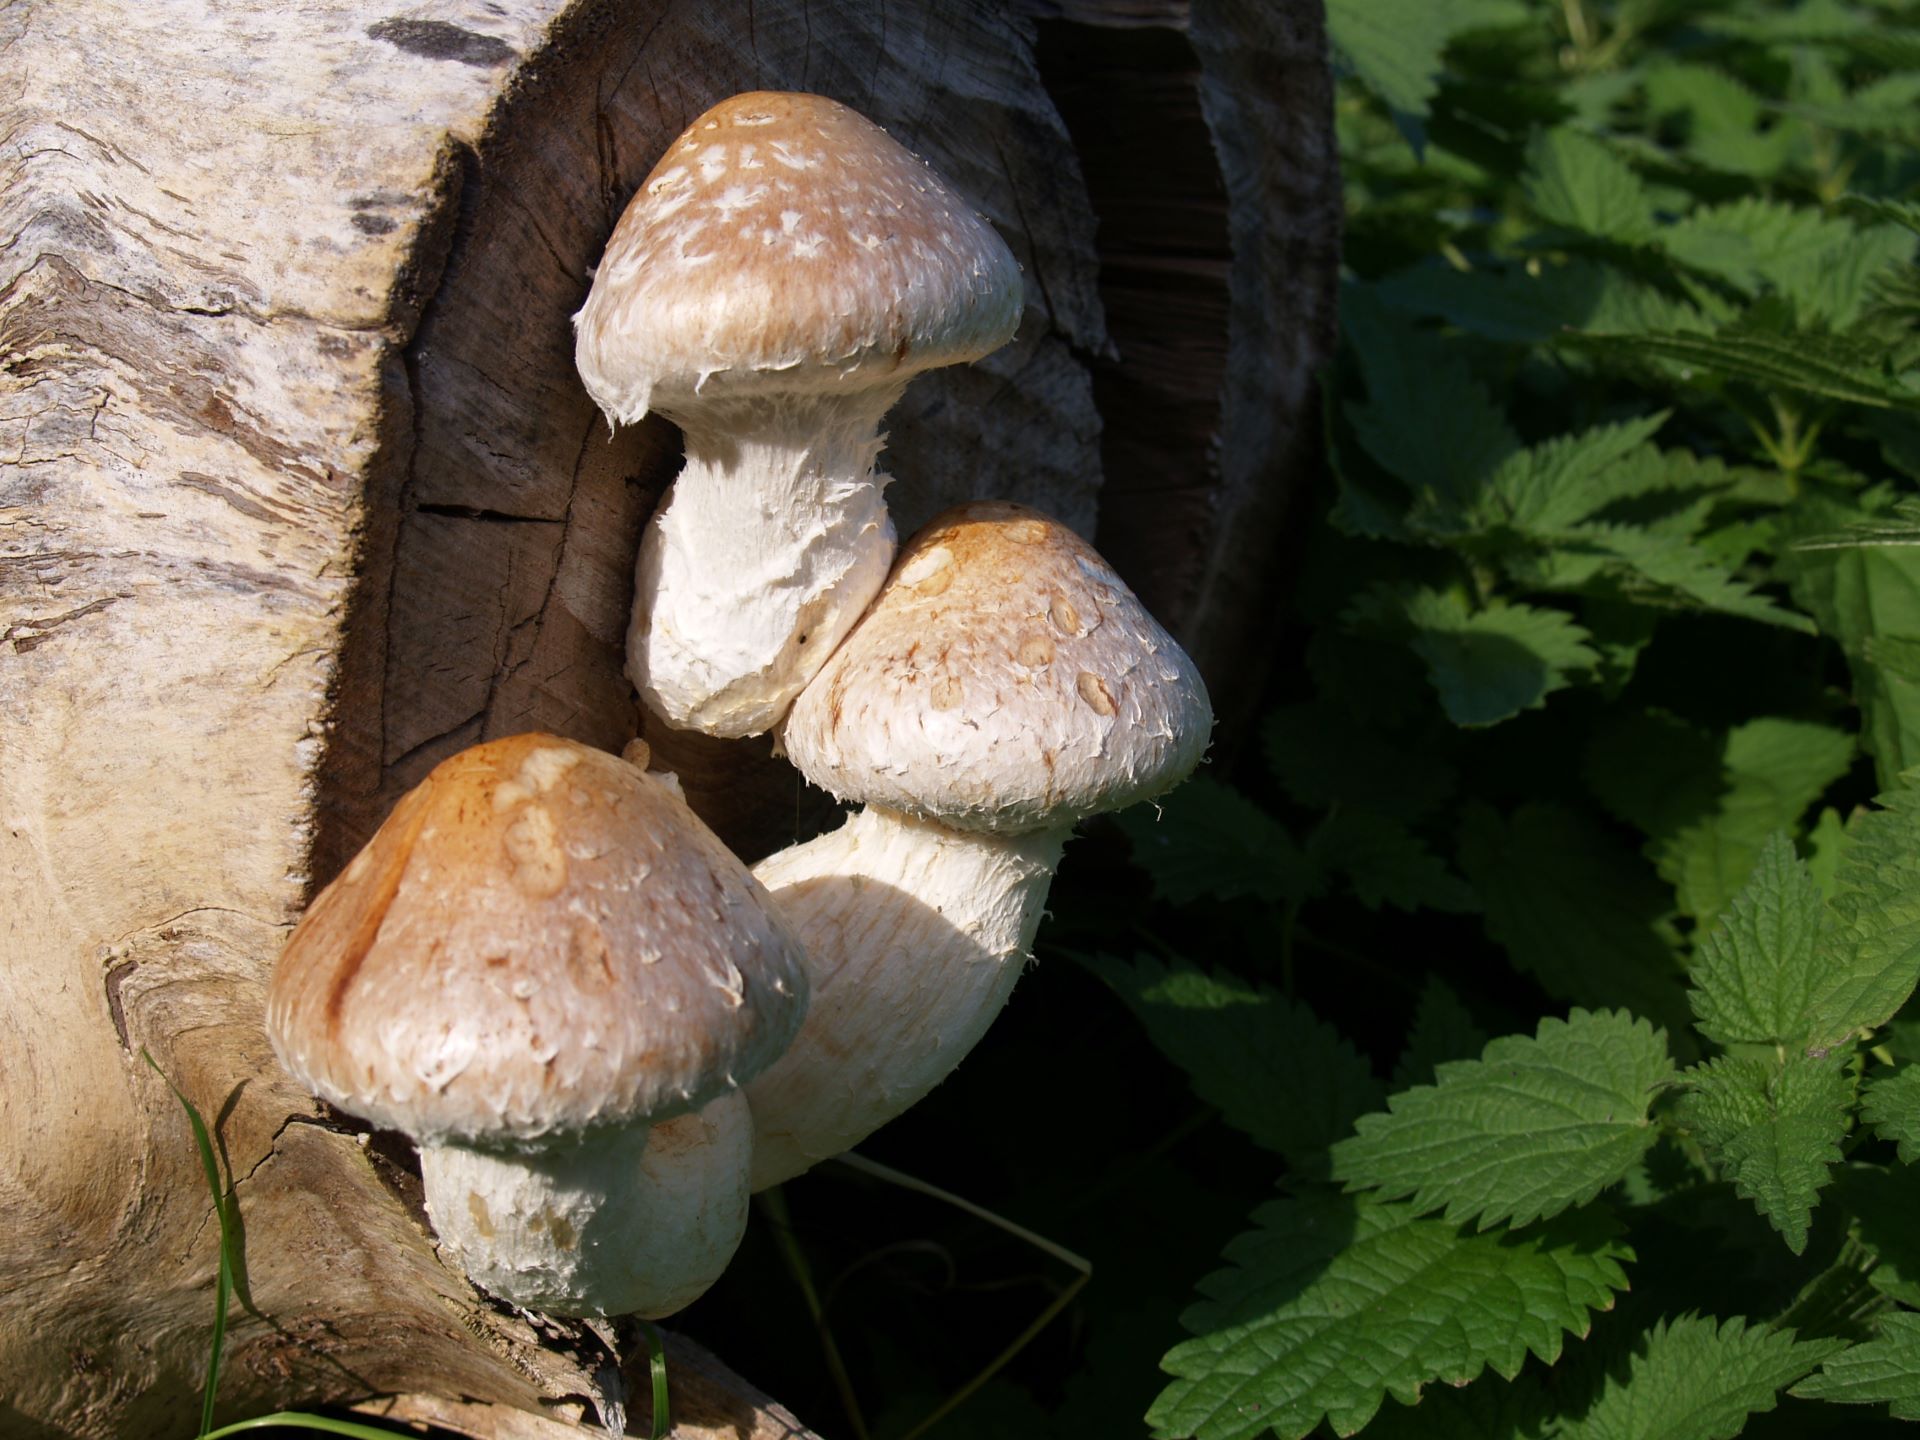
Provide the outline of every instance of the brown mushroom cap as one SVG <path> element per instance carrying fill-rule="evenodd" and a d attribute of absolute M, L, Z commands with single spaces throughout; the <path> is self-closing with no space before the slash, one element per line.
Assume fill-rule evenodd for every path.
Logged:
<path fill-rule="evenodd" d="M 656 407 L 672 414 L 696 393 L 715 398 L 781 391 L 833 391 L 861 371 L 904 380 L 920 369 L 978 359 L 1012 338 L 1023 304 L 1019 267 L 999 236 L 932 169 L 855 111 L 822 96 L 754 91 L 727 99 L 698 118 L 667 151 L 630 203 L 611 239 L 576 324 L 578 365 L 595 400 L 625 423 Z"/>
<path fill-rule="evenodd" d="M 1092 547 L 1059 522 L 1018 504 L 987 502 L 958 507 L 936 518 L 904 547 L 884 589 L 853 632 L 796 701 L 783 730 L 786 753 L 807 778 L 843 799 L 876 804 L 953 827 L 1011 833 L 1063 825 L 1155 795 L 1184 779 L 1202 757 L 1210 738 L 1211 712 L 1203 682 L 1191 661 Z"/>
<path fill-rule="evenodd" d="M 286 1068 L 338 1108 L 425 1141 L 507 1145 L 612 1124 L 650 1123 L 695 1109 L 760 1072 L 784 1050 L 804 1017 L 806 982 L 800 951 L 759 885 L 667 786 L 617 757 L 551 735 L 527 734 L 482 744 L 446 760 L 403 800 L 367 846 L 314 901 L 283 952 L 268 995 L 268 1030 Z"/>

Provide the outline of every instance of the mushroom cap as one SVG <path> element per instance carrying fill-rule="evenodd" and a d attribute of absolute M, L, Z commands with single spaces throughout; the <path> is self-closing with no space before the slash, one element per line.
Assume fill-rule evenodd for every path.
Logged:
<path fill-rule="evenodd" d="M 585 305 L 576 318 L 578 367 L 593 399 L 620 423 L 631 423 L 655 407 L 671 415 L 696 400 L 847 389 L 907 380 L 920 369 L 978 359 L 1012 338 L 1024 303 L 1019 267 L 998 234 L 926 164 L 856 112 L 830 99 L 803 93 L 751 92 L 723 101 L 695 120 L 667 151 L 632 199 L 609 242 Z"/>
<path fill-rule="evenodd" d="M 268 992 L 267 1029 L 285 1068 L 338 1108 L 421 1140 L 510 1147 L 607 1125 L 650 1123 L 698 1108 L 768 1067 L 788 1045 L 805 1015 L 806 983 L 802 954 L 762 888 L 666 785 L 617 757 L 551 735 L 527 734 L 478 745 L 442 762 L 403 800 L 365 848 L 313 902 L 283 952 Z"/>
<path fill-rule="evenodd" d="M 1156 795 L 1178 783 L 1197 765 L 1209 741 L 1212 715 L 1203 682 L 1192 662 L 1092 547 L 1063 525 L 1029 508 L 989 501 L 945 511 L 907 544 L 874 605 L 794 704 L 782 737 L 789 758 L 810 780 L 843 799 L 875 804 L 958 828 L 1010 833 L 1061 826 Z"/>

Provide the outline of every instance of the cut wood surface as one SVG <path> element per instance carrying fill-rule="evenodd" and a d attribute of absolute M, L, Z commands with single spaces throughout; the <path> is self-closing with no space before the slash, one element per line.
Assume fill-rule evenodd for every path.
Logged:
<path fill-rule="evenodd" d="M 186 1119 L 143 1048 L 214 1125 L 246 1240 L 220 1409 L 228 1419 L 299 1403 L 367 1404 L 474 1435 L 511 1434 L 508 1413 L 564 1423 L 591 1408 L 593 1349 L 561 1345 L 479 1296 L 437 1260 L 402 1148 L 355 1134 L 282 1077 L 260 1029 L 264 980 L 299 908 L 428 767 L 471 741 L 541 727 L 617 750 L 640 722 L 619 665 L 638 529 L 677 465 L 678 437 L 657 421 L 609 436 L 573 375 L 568 322 L 626 196 L 679 128 L 717 98 L 747 88 L 814 89 L 860 108 L 945 173 L 1006 236 L 1033 283 L 1019 340 L 979 366 L 922 377 L 889 422 L 890 501 L 903 534 L 953 501 L 991 493 L 1042 506 L 1105 542 L 1154 607 L 1205 661 L 1225 590 L 1247 585 L 1246 552 L 1266 553 L 1308 405 L 1303 378 L 1319 332 L 1278 340 L 1276 289 L 1313 288 L 1299 313 L 1324 329 L 1331 271 L 1279 280 L 1271 269 L 1325 233 L 1275 214 L 1276 190 L 1338 196 L 1325 155 L 1268 156 L 1255 129 L 1298 122 L 1266 111 L 1268 53 L 1324 86 L 1316 15 L 1219 2 L 1155 19 L 1199 64 L 1169 104 L 1210 127 L 1227 207 L 1198 271 L 1228 325 L 1199 348 L 1280 346 L 1278 381 L 1231 370 L 1191 397 L 1177 469 L 1191 483 L 1165 585 L 1101 511 L 1103 393 L 1148 360 L 1108 318 L 1096 229 L 1106 161 L 1062 120 L 1045 82 L 1072 72 L 1076 18 L 1037 19 L 986 0 L 714 0 L 637 4 L 558 0 L 309 0 L 298 6 L 187 0 L 13 0 L 0 20 L 0 868 L 0 1435 L 191 1435 L 213 1307 L 216 1229 Z M 750 784 L 718 753 L 712 789 L 742 791 L 743 834 L 794 822 L 792 782 L 769 756 Z M 805 1433 L 721 1371 L 713 1424 L 741 1436 Z M 1173 388 L 1164 374 L 1125 393 L 1136 424 Z M 1219 643 L 1224 668 L 1256 650 L 1242 637 Z"/>

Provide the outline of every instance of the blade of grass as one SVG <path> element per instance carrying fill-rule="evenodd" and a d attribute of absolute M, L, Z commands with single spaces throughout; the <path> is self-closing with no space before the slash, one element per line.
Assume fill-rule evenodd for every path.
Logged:
<path fill-rule="evenodd" d="M 642 1320 L 640 1325 L 648 1350 L 652 1389 L 652 1408 L 648 1440 L 661 1440 L 671 1431 L 667 1369 L 663 1339 L 659 1328 L 651 1322 Z"/>
<path fill-rule="evenodd" d="M 215 1401 L 234 1272 L 232 1257 L 233 1241 L 229 1193 L 224 1189 L 211 1138 L 198 1110 L 142 1047 L 141 1057 L 166 1084 L 187 1114 L 216 1213 L 220 1245 L 216 1287 L 216 1310 L 211 1336 L 199 1434 L 204 1440 L 212 1434 Z"/>
<path fill-rule="evenodd" d="M 1077 1277 L 1038 1314 L 1005 1348 L 910 1430 L 899 1440 L 915 1440 L 953 1412 L 1019 1354 L 1074 1298 L 1092 1277 L 1092 1262 L 1066 1248 L 970 1200 L 913 1176 L 848 1150 L 835 1158 L 841 1165 L 881 1181 L 944 1202 L 1019 1239 L 1077 1271 Z"/>
<path fill-rule="evenodd" d="M 411 1433 L 301 1412 L 276 1412 L 224 1425 L 216 1430 L 204 1432 L 199 1440 L 220 1440 L 224 1437 L 248 1431 L 272 1427 L 281 1427 L 315 1431 L 348 1437 L 352 1440 L 394 1440 L 395 1436 Z"/>
<path fill-rule="evenodd" d="M 800 1291 L 814 1325 L 828 1373 L 838 1393 L 856 1440 L 869 1440 L 869 1433 L 856 1395 L 825 1316 L 825 1311 L 813 1281 L 810 1268 L 794 1234 L 790 1215 L 782 1189 L 776 1186 L 753 1197 L 771 1220 L 784 1259 Z"/>

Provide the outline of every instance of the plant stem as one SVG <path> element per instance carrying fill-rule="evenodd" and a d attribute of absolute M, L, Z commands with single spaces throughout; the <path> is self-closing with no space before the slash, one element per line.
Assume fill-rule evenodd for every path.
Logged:
<path fill-rule="evenodd" d="M 850 1378 L 833 1337 L 808 1263 L 795 1235 L 782 1187 L 776 1186 L 757 1194 L 755 1201 L 771 1220 L 782 1255 L 800 1291 L 815 1328 L 826 1368 L 838 1394 L 856 1440 L 870 1440 L 870 1435 Z"/>

